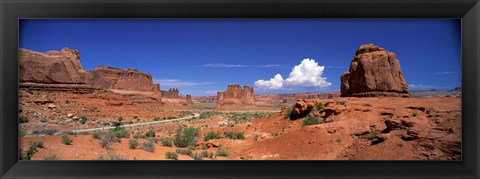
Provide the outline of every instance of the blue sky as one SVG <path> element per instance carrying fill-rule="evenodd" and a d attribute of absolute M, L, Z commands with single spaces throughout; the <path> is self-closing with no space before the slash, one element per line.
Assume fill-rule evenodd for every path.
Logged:
<path fill-rule="evenodd" d="M 178 88 L 182 94 L 191 94 L 195 96 L 216 95 L 216 91 L 226 89 L 227 84 L 237 84 L 254 86 L 257 94 L 306 92 L 339 91 L 341 74 L 347 70 L 356 50 L 361 44 L 372 43 L 396 54 L 407 82 L 410 86 L 410 90 L 447 89 L 461 86 L 461 47 L 460 20 L 452 19 L 267 19 L 119 19 L 102 19 L 50 20 L 32 19 L 20 21 L 20 47 L 36 51 L 59 50 L 64 47 L 79 50 L 82 64 L 86 71 L 102 65 L 120 68 L 133 68 L 152 74 L 156 82 L 160 83 L 162 90 L 174 87 Z M 282 77 L 281 86 L 269 80 L 278 74 Z"/>

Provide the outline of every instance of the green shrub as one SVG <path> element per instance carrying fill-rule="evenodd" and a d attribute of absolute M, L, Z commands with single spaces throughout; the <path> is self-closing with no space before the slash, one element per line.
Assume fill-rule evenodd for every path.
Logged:
<path fill-rule="evenodd" d="M 33 134 L 38 135 L 44 134 L 49 135 L 53 135 L 58 132 L 58 130 L 52 129 L 46 129 L 48 130 L 34 131 L 32 132 Z"/>
<path fill-rule="evenodd" d="M 29 121 L 30 120 L 26 117 L 19 117 L 18 119 L 19 123 L 28 123 Z"/>
<path fill-rule="evenodd" d="M 72 139 L 67 136 L 69 135 L 64 135 L 66 134 L 62 135 L 62 140 L 60 141 L 64 144 L 69 145 L 72 143 Z"/>
<path fill-rule="evenodd" d="M 105 136 L 100 140 L 99 144 L 100 143 L 102 147 L 107 148 L 109 145 L 110 141 L 109 137 Z"/>
<path fill-rule="evenodd" d="M 123 116 L 120 116 L 116 119 L 120 122 L 124 121 L 123 120 Z"/>
<path fill-rule="evenodd" d="M 377 135 L 375 131 L 370 132 L 367 136 L 368 141 L 369 140 L 372 140 L 377 137 L 375 136 Z"/>
<path fill-rule="evenodd" d="M 181 148 L 177 149 L 176 148 L 176 153 L 183 155 L 191 155 L 192 154 L 192 150 L 188 148 L 184 149 L 179 149 Z"/>
<path fill-rule="evenodd" d="M 130 139 L 132 140 L 129 140 L 129 146 L 131 149 L 135 149 L 138 145 L 138 141 L 134 139 Z"/>
<path fill-rule="evenodd" d="M 147 137 L 147 139 L 149 142 L 156 143 L 159 141 L 160 141 L 160 139 L 155 137 Z"/>
<path fill-rule="evenodd" d="M 254 141 L 257 141 L 259 136 L 257 135 L 256 134 L 253 138 Z"/>
<path fill-rule="evenodd" d="M 167 152 L 165 153 L 166 159 L 171 159 L 178 160 L 178 154 L 174 152 Z"/>
<path fill-rule="evenodd" d="M 302 122 L 302 126 L 313 125 L 320 124 L 320 121 L 316 118 L 312 116 L 307 116 Z"/>
<path fill-rule="evenodd" d="M 217 154 L 215 155 L 220 156 L 228 156 L 229 154 L 228 150 L 225 148 L 221 146 L 219 146 L 217 150 Z"/>
<path fill-rule="evenodd" d="M 284 118 L 290 118 L 291 114 L 293 110 L 293 108 L 288 108 L 285 113 L 284 116 Z"/>
<path fill-rule="evenodd" d="M 415 117 L 418 115 L 416 111 L 412 113 L 412 116 Z"/>
<path fill-rule="evenodd" d="M 208 158 L 209 154 L 208 151 L 202 151 L 201 154 L 202 157 Z"/>
<path fill-rule="evenodd" d="M 113 132 L 114 132 L 116 137 L 119 138 L 130 138 L 130 133 L 123 127 L 117 127 L 115 128 L 114 128 Z"/>
<path fill-rule="evenodd" d="M 85 124 L 88 119 L 86 116 L 81 116 L 79 122 L 79 123 L 84 124 Z"/>
<path fill-rule="evenodd" d="M 149 132 L 148 130 L 145 134 L 146 137 L 155 137 L 156 136 L 155 131 L 151 130 Z"/>
<path fill-rule="evenodd" d="M 340 101 L 336 101 L 336 104 L 342 105 L 346 105 L 347 102 L 344 100 Z"/>
<path fill-rule="evenodd" d="M 204 137 L 204 141 L 206 141 L 214 139 L 219 139 L 221 138 L 221 134 L 219 133 L 213 132 L 215 131 L 211 131 L 207 133 Z"/>
<path fill-rule="evenodd" d="M 341 143 L 341 139 L 339 138 L 337 138 L 336 141 L 337 143 Z"/>
<path fill-rule="evenodd" d="M 133 137 L 136 139 L 139 138 L 146 138 L 145 135 L 144 135 L 139 131 L 137 131 Z"/>
<path fill-rule="evenodd" d="M 95 131 L 92 133 L 92 137 L 96 139 L 101 139 L 102 137 L 102 132 L 100 131 Z"/>
<path fill-rule="evenodd" d="M 33 141 L 33 145 L 35 145 L 40 148 L 43 148 L 44 141 L 42 140 L 38 140 L 34 142 Z"/>
<path fill-rule="evenodd" d="M 323 108 L 323 103 L 322 102 L 319 102 L 315 103 L 315 106 L 317 110 L 322 110 Z"/>
<path fill-rule="evenodd" d="M 107 156 L 101 156 L 97 159 L 100 160 L 126 160 L 126 157 L 125 157 L 121 155 L 110 154 Z"/>
<path fill-rule="evenodd" d="M 229 132 L 224 132 L 224 136 L 229 139 L 238 140 L 236 139 L 240 140 L 244 140 L 245 139 L 244 134 L 240 132 L 236 132 L 228 131 Z"/>
<path fill-rule="evenodd" d="M 147 142 L 143 142 L 142 145 L 142 149 L 145 151 L 152 152 L 152 154 L 155 150 L 155 148 L 152 142 L 148 142 L 147 144 Z"/>
<path fill-rule="evenodd" d="M 206 150 L 207 148 L 208 147 L 204 144 L 202 144 L 201 147 L 202 150 Z"/>
<path fill-rule="evenodd" d="M 55 154 L 49 154 L 48 156 L 44 157 L 44 160 L 57 160 L 60 158 Z"/>
<path fill-rule="evenodd" d="M 188 156 L 192 157 L 194 160 L 203 160 L 202 155 L 197 153 L 193 153 Z"/>
<path fill-rule="evenodd" d="M 66 99 L 65 104 L 70 104 L 70 102 L 71 101 L 67 100 Z"/>
<path fill-rule="evenodd" d="M 39 150 L 37 150 L 38 146 L 38 143 L 34 142 L 33 142 L 27 150 L 24 156 L 23 154 L 22 156 L 22 152 L 20 148 L 19 155 L 19 159 L 26 160 L 31 160 L 32 156 Z"/>
<path fill-rule="evenodd" d="M 212 158 L 213 160 L 214 156 L 214 153 L 212 152 L 210 152 L 208 156 L 208 158 Z"/>
<path fill-rule="evenodd" d="M 200 129 L 199 128 L 191 127 L 182 127 L 177 130 L 176 135 L 174 139 L 174 142 L 175 146 L 182 148 L 184 148 L 190 146 L 195 146 L 196 141 L 200 133 Z"/>
<path fill-rule="evenodd" d="M 159 121 L 161 119 L 159 117 L 155 117 L 154 120 L 155 121 Z"/>
<path fill-rule="evenodd" d="M 172 138 L 165 138 L 164 137 L 160 138 L 160 139 L 162 146 L 172 147 L 173 145 L 173 143 Z"/>

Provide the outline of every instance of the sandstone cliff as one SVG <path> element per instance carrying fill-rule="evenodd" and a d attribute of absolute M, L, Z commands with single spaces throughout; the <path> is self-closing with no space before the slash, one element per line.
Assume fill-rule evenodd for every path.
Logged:
<path fill-rule="evenodd" d="M 349 96 L 360 97 L 389 96 L 398 97 L 409 97 L 408 87 L 401 70 L 399 61 L 394 53 L 387 51 L 380 47 L 370 44 L 366 44 L 359 47 L 356 52 L 354 57 L 351 62 L 349 72 L 346 72 L 341 75 L 341 96 L 345 97 Z"/>
<path fill-rule="evenodd" d="M 254 91 L 253 87 L 248 86 L 244 85 L 243 90 L 240 85 L 236 84 L 229 84 L 226 91 L 217 93 L 217 105 L 223 106 L 224 105 L 253 105 L 255 104 L 254 95 Z"/>
<path fill-rule="evenodd" d="M 168 90 L 161 90 L 161 94 L 163 98 L 180 98 L 180 96 L 178 88 L 171 88 Z"/>
<path fill-rule="evenodd" d="M 135 91 L 152 92 L 160 92 L 160 88 L 159 84 L 154 84 L 152 80 L 152 76 L 150 74 L 146 74 L 135 69 L 121 69 L 105 66 L 100 66 L 92 70 L 87 72 L 87 78 L 86 82 L 93 87 L 107 89 L 114 89 Z"/>
<path fill-rule="evenodd" d="M 85 72 L 80 63 L 80 56 L 77 50 L 71 50 L 68 48 L 64 48 L 60 51 L 37 52 L 21 48 L 19 51 L 19 82 L 26 82 L 41 83 L 52 84 L 85 84 Z"/>

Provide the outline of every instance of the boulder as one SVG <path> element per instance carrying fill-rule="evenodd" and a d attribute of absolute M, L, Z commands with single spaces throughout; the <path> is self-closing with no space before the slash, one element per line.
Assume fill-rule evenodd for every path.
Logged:
<path fill-rule="evenodd" d="M 292 112 L 290 116 L 290 119 L 293 120 L 307 116 L 315 107 L 315 106 L 314 102 L 310 101 L 306 101 L 302 99 L 296 102 L 292 110 Z"/>
<path fill-rule="evenodd" d="M 357 97 L 372 97 L 381 96 L 404 97 L 409 97 L 408 86 L 401 70 L 399 60 L 397 59 L 395 54 L 373 44 L 364 44 L 358 48 L 353 59 L 352 60 L 350 66 L 349 71 L 342 74 L 340 79 L 341 81 L 341 96 L 346 97 L 350 96 Z"/>

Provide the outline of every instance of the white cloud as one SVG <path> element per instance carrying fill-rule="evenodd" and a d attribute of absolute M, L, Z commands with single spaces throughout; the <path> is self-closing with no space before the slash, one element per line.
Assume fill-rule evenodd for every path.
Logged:
<path fill-rule="evenodd" d="M 418 89 L 416 90 L 421 89 L 433 89 L 437 87 L 430 85 L 420 85 L 412 84 L 408 84 L 409 89 Z"/>
<path fill-rule="evenodd" d="M 218 90 L 208 90 L 204 92 L 207 94 L 215 94 L 215 96 L 218 92 Z"/>
<path fill-rule="evenodd" d="M 447 71 L 443 72 L 439 72 L 433 74 L 440 75 L 452 74 L 461 73 L 459 71 Z"/>
<path fill-rule="evenodd" d="M 331 83 L 326 81 L 326 77 L 322 77 L 323 72 L 325 68 L 324 66 L 319 66 L 315 60 L 311 59 L 304 59 L 300 64 L 294 67 L 290 73 L 288 78 L 284 80 L 280 74 L 275 75 L 275 77 L 269 80 L 258 80 L 254 83 L 257 88 L 262 89 L 280 89 L 286 87 L 298 86 L 307 87 L 311 86 L 316 87 L 322 88 L 326 87 L 331 86 Z"/>
<path fill-rule="evenodd" d="M 183 81 L 175 79 L 154 79 L 153 82 L 155 83 L 159 83 L 161 87 L 177 87 L 190 86 L 205 85 L 209 84 L 213 84 L 213 82 L 193 82 Z"/>
<path fill-rule="evenodd" d="M 265 81 L 266 80 L 259 80 L 255 81 L 254 85 L 261 89 L 279 89 L 283 87 L 283 83 L 284 81 L 281 75 L 280 74 L 276 74 L 274 77 L 269 80 Z"/>

